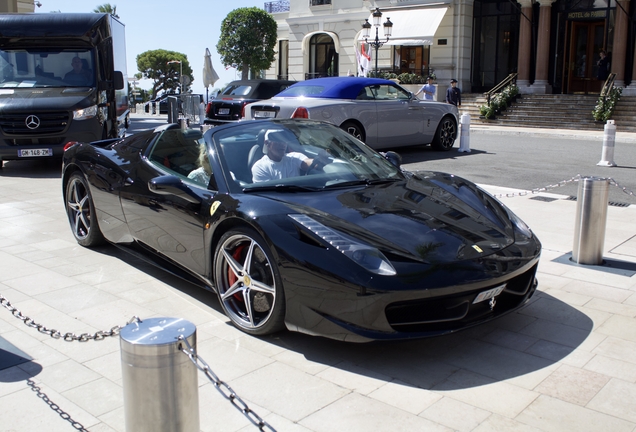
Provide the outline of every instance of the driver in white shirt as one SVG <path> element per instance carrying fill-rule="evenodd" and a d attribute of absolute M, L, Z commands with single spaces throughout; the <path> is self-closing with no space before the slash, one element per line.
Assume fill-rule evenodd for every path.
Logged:
<path fill-rule="evenodd" d="M 287 145 L 283 131 L 270 130 L 265 133 L 264 140 L 264 156 L 254 164 L 251 170 L 253 182 L 259 182 L 277 179 L 299 176 L 301 171 L 306 172 L 312 164 L 313 160 L 302 153 L 296 152 L 286 153 Z"/>

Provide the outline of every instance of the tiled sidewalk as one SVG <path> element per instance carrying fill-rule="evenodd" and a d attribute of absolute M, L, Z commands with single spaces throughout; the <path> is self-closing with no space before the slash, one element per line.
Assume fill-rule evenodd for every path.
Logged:
<path fill-rule="evenodd" d="M 287 332 L 263 340 L 248 336 L 230 326 L 214 296 L 111 247 L 91 251 L 77 245 L 70 232 L 61 200 L 59 170 L 35 165 L 36 178 L 29 171 L 8 167 L 0 175 L 0 293 L 34 321 L 63 332 L 90 333 L 123 324 L 134 315 L 144 318 L 160 316 L 182 317 L 197 324 L 198 351 L 220 378 L 229 384 L 247 404 L 277 430 L 282 431 L 577 431 L 636 432 L 636 207 L 609 207 L 604 256 L 613 267 L 578 266 L 568 260 L 572 248 L 576 203 L 550 193 L 541 196 L 558 198 L 547 202 L 528 196 L 501 199 L 536 231 L 544 246 L 539 271 L 539 291 L 526 308 L 492 323 L 447 337 L 386 344 L 348 344 Z M 31 361 L 0 370 L 1 431 L 71 431 L 74 426 L 53 409 L 26 384 L 29 377 L 61 411 L 91 431 L 121 431 L 125 430 L 119 345 L 118 337 L 86 342 L 59 341 L 24 325 L 4 308 L 0 308 L 0 349 L 29 357 Z M 200 422 L 203 431 L 248 431 L 257 429 L 216 390 L 203 374 L 199 373 Z M 502 188 L 486 186 L 492 193 L 503 193 Z"/>

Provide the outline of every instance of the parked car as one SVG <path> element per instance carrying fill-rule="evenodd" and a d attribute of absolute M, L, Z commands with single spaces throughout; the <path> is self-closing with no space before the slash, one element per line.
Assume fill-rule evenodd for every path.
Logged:
<path fill-rule="evenodd" d="M 345 130 L 374 149 L 384 149 L 395 147 L 430 144 L 437 150 L 446 151 L 450 150 L 456 141 L 458 128 L 458 110 L 454 105 L 426 100 L 419 100 L 412 93 L 389 80 L 359 77 L 331 77 L 308 80 L 298 83 L 268 100 L 250 104 L 245 109 L 245 119 L 280 118 L 306 118 L 327 121 Z"/>
<path fill-rule="evenodd" d="M 145 113 L 156 114 L 156 107 L 158 103 L 159 109 L 159 114 L 168 114 L 168 96 L 174 96 L 178 98 L 180 96 L 177 94 L 169 94 L 160 97 L 148 102 L 144 106 Z"/>
<path fill-rule="evenodd" d="M 269 99 L 287 88 L 296 82 L 287 80 L 240 80 L 231 82 L 226 88 L 211 101 L 206 105 L 206 124 L 220 125 L 241 120 L 244 116 L 243 109 L 246 104 L 260 100 Z"/>
<path fill-rule="evenodd" d="M 284 329 L 353 342 L 387 339 L 406 339 L 444 334 L 483 323 L 522 307 L 535 292 L 541 244 L 529 228 L 503 204 L 471 182 L 453 175 L 433 172 L 411 173 L 400 170 L 398 156 L 392 152 L 381 155 L 340 129 L 323 121 L 285 119 L 243 122 L 212 128 L 205 133 L 171 124 L 116 140 L 74 144 L 65 151 L 62 171 L 63 199 L 73 235 L 81 246 L 93 247 L 108 241 L 135 252 L 173 272 L 217 292 L 221 306 L 235 327 L 251 335 L 265 335 Z M 274 159 L 274 148 L 282 158 L 284 147 L 294 152 L 286 157 L 302 160 L 303 169 L 288 177 L 252 182 L 253 164 Z"/>

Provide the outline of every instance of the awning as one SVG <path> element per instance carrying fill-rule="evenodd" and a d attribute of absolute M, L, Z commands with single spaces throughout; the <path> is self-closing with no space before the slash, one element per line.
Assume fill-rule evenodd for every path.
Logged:
<path fill-rule="evenodd" d="M 381 40 L 385 39 L 382 26 L 388 17 L 393 24 L 392 31 L 392 35 L 386 45 L 432 45 L 435 34 L 448 8 L 449 7 L 441 7 L 439 8 L 428 8 L 412 9 L 390 10 L 383 11 L 382 21 L 380 27 L 378 35 Z M 375 29 L 371 28 L 370 40 L 375 37 Z M 371 13 L 369 17 L 369 22 L 373 24 L 373 18 Z M 360 40 L 365 40 L 361 36 Z"/>

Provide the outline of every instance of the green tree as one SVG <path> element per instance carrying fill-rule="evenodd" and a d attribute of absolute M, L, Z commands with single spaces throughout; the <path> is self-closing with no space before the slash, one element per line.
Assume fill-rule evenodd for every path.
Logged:
<path fill-rule="evenodd" d="M 216 46 L 222 62 L 226 67 L 230 66 L 235 67 L 242 72 L 242 79 L 248 79 L 250 69 L 254 75 L 258 76 L 261 70 L 267 70 L 274 60 L 277 35 L 277 24 L 271 15 L 263 10 L 255 7 L 237 9 L 229 13 L 222 23 L 220 39 Z"/>
<path fill-rule="evenodd" d="M 117 15 L 116 10 L 116 5 L 112 5 L 109 3 L 105 3 L 105 4 L 97 6 L 93 11 L 95 13 L 107 13 L 111 15 L 115 18 L 121 18 Z"/>
<path fill-rule="evenodd" d="M 183 76 L 187 76 L 191 83 L 194 79 L 192 74 L 192 70 L 187 59 L 187 55 L 177 52 L 160 49 L 156 50 L 152 50 L 139 54 L 136 58 L 137 64 L 137 68 L 141 73 L 142 77 L 153 80 L 152 94 L 156 97 L 162 92 L 170 94 L 175 94 L 179 88 L 179 76 L 182 70 Z M 183 87 L 183 93 L 190 92 L 190 85 Z M 168 63 L 176 60 L 182 64 L 177 63 Z"/>

